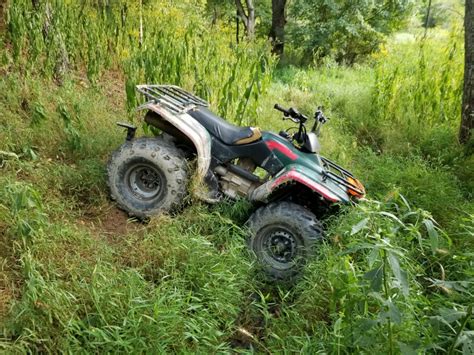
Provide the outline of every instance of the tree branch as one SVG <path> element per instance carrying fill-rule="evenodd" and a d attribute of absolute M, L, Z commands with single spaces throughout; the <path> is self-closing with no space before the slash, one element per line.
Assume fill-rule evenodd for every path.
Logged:
<path fill-rule="evenodd" d="M 244 22 L 247 23 L 248 19 L 248 17 L 245 13 L 245 11 L 242 4 L 240 0 L 235 0 L 235 3 L 237 8 L 237 12 L 239 16 L 240 17 L 241 17 Z"/>
<path fill-rule="evenodd" d="M 255 11 L 252 0 L 246 0 L 247 7 L 248 13 L 248 18 L 253 18 L 255 13 Z"/>

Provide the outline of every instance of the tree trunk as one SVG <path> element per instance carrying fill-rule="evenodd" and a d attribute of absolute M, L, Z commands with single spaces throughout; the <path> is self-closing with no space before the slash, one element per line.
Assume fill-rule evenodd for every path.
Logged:
<path fill-rule="evenodd" d="M 271 39 L 273 48 L 272 52 L 280 57 L 284 51 L 284 30 L 286 23 L 286 19 L 285 8 L 287 0 L 272 0 L 272 25 L 269 34 L 269 38 Z"/>
<path fill-rule="evenodd" d="M 236 3 L 238 17 L 241 19 L 244 24 L 246 34 L 248 38 L 253 38 L 255 33 L 255 9 L 253 4 L 253 0 L 246 0 L 247 13 L 245 10 L 241 0 L 235 0 L 235 5 Z"/>
<path fill-rule="evenodd" d="M 465 5 L 465 59 L 464 82 L 461 125 L 459 135 L 459 141 L 464 144 L 468 142 L 472 136 L 474 128 L 474 0 L 466 0 Z"/>

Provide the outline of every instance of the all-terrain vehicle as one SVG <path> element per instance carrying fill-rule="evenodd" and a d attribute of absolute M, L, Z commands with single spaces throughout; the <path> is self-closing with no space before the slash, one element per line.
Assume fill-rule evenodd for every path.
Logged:
<path fill-rule="evenodd" d="M 235 199 L 244 198 L 254 203 L 256 208 L 248 221 L 250 235 L 249 244 L 263 268 L 272 278 L 287 279 L 295 275 L 304 263 L 313 253 L 318 242 L 322 239 L 323 231 L 320 219 L 332 212 L 340 204 L 349 203 L 364 196 L 364 187 L 351 173 L 329 160 L 319 155 L 318 133 L 327 119 L 320 108 L 316 111 L 312 127 L 308 133 L 305 124 L 309 119 L 294 108 L 285 109 L 278 105 L 274 107 L 298 126 L 295 132 L 283 131 L 277 134 L 254 127 L 241 127 L 233 125 L 210 111 L 206 101 L 176 86 L 166 85 L 138 85 L 137 90 L 149 100 L 138 108 L 147 110 L 144 121 L 161 132 L 154 137 L 135 138 L 135 127 L 128 124 L 118 123 L 127 129 L 126 142 L 112 154 L 108 166 L 108 181 L 113 199 L 132 216 L 144 218 L 164 212 L 169 212 L 181 206 L 186 195 L 190 193 L 207 202 L 214 203 L 226 198 Z M 197 161 L 193 178 L 206 189 L 188 189 L 190 178 L 189 161 Z"/>

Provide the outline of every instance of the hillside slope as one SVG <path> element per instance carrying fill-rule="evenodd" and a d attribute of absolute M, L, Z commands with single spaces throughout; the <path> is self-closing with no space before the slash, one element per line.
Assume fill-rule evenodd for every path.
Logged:
<path fill-rule="evenodd" d="M 472 255 L 459 249 L 460 240 L 455 240 L 455 249 L 441 232 L 427 229 L 429 214 L 412 208 L 410 214 L 396 192 L 391 192 L 383 203 L 370 202 L 333 221 L 328 221 L 330 243 L 322 247 L 321 255 L 309 268 L 304 279 L 292 290 L 266 285 L 257 279 L 245 246 L 245 234 L 240 227 L 248 214 L 246 204 L 225 204 L 209 207 L 193 200 L 179 216 L 154 218 L 148 225 L 129 220 L 108 199 L 104 169 L 108 155 L 124 138 L 124 133 L 113 124 L 126 115 L 120 81 L 112 75 L 96 87 L 90 87 L 83 78 L 75 77 L 59 86 L 50 81 L 31 77 L 20 79 L 14 72 L 1 80 L 1 90 L 9 94 L 1 100 L 2 123 L 1 174 L 2 219 L 2 296 L 0 300 L 4 336 L 0 346 L 6 350 L 132 351 L 148 349 L 168 351 L 203 351 L 236 348 L 314 350 L 333 349 L 334 331 L 350 333 L 359 340 L 349 347 L 355 349 L 369 341 L 376 350 L 385 347 L 385 305 L 366 293 L 378 281 L 364 282 L 371 273 L 375 251 L 376 270 L 386 255 L 397 256 L 403 275 L 392 262 L 393 276 L 386 279 L 394 288 L 387 291 L 392 303 L 393 331 L 397 338 L 407 343 L 419 339 L 406 329 L 419 328 L 420 320 L 414 315 L 425 314 L 423 303 L 432 308 L 424 317 L 439 317 L 437 307 L 459 307 L 473 290 L 463 279 L 472 265 Z M 336 121 L 323 140 L 328 153 L 360 171 L 371 193 L 384 193 L 394 179 L 393 171 L 410 162 L 402 176 L 409 177 L 416 163 L 393 157 L 373 155 L 364 150 L 354 155 L 345 144 L 337 141 L 346 138 Z M 308 95 L 296 87 L 280 82 L 274 84 L 262 105 L 267 110 L 275 99 L 303 103 Z M 423 347 L 433 340 L 448 345 L 450 331 L 446 329 L 442 339 L 423 321 L 425 343 L 412 343 L 412 347 Z M 352 327 L 339 328 L 350 314 L 361 316 Z M 372 319 L 380 324 L 365 335 L 363 319 Z M 357 309 L 359 302 L 370 304 L 373 310 L 367 313 Z M 263 124 L 282 125 L 271 113 Z M 428 190 L 421 175 L 411 182 L 421 180 L 418 191 Z M 426 167 L 425 174 L 438 175 L 438 170 Z M 454 185 L 447 196 L 461 194 Z M 339 88 L 347 87 L 343 74 Z M 409 289 L 409 296 L 403 296 L 405 286 Z M 330 87 L 337 91 L 337 80 Z M 429 292 L 421 298 L 416 293 Z"/>
<path fill-rule="evenodd" d="M 43 38 L 44 18 L 32 16 L 29 0 L 15 2 L 11 19 L 20 25 L 6 35 L 0 57 L 0 229 L 0 350 L 6 352 L 283 352 L 398 352 L 471 351 L 473 347 L 471 305 L 474 294 L 474 201 L 474 155 L 456 143 L 461 48 L 456 30 L 418 43 L 390 42 L 364 64 L 349 67 L 339 66 L 329 59 L 320 68 L 274 68 L 265 43 L 229 45 L 227 31 L 207 31 L 198 16 L 188 23 L 182 8 L 169 6 L 164 12 L 150 11 L 148 19 L 167 17 L 167 32 L 156 26 L 145 42 L 145 48 L 164 48 L 162 52 L 137 48 L 135 17 L 109 44 L 108 21 L 116 21 L 115 16 L 96 19 L 90 10 L 84 21 L 96 23 L 90 33 L 84 33 L 76 12 L 81 8 L 58 5 L 57 13 L 64 14 L 54 33 L 63 35 L 66 45 Z M 243 225 L 252 207 L 243 201 L 210 206 L 191 199 L 179 215 L 159 216 L 144 224 L 130 219 L 109 200 L 104 167 L 111 152 L 124 140 L 125 133 L 114 125 L 116 121 L 130 120 L 139 126 L 139 135 L 151 134 L 130 107 L 136 102 L 132 85 L 142 80 L 174 82 L 211 99 L 212 107 L 233 122 L 256 123 L 262 128 L 277 130 L 288 127 L 272 109 L 275 102 L 295 106 L 310 114 L 318 104 L 324 104 L 331 119 L 322 136 L 323 154 L 357 172 L 366 186 L 369 200 L 326 220 L 327 239 L 296 285 L 265 284 L 247 251 Z M 56 72 L 62 62 L 65 47 L 68 51 L 66 72 Z M 183 39 L 178 46 L 168 45 L 175 34 Z M 37 31 L 30 34 L 27 22 Z"/>

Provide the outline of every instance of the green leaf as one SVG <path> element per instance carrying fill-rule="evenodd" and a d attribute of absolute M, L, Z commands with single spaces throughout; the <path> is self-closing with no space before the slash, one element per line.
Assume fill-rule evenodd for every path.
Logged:
<path fill-rule="evenodd" d="M 351 231 L 351 235 L 354 235 L 361 231 L 367 224 L 369 220 L 369 218 L 366 218 L 360 221 L 360 222 L 353 226 Z"/>
<path fill-rule="evenodd" d="M 334 336 L 340 338 L 344 337 L 341 335 L 342 323 L 343 319 L 342 318 L 338 318 L 334 324 Z"/>
<path fill-rule="evenodd" d="M 370 285 L 372 290 L 377 292 L 381 290 L 383 278 L 383 266 L 381 262 L 379 265 L 365 274 L 364 273 L 364 278 L 368 280 L 370 280 Z"/>
<path fill-rule="evenodd" d="M 339 253 L 339 255 L 343 255 L 352 253 L 356 252 L 360 250 L 367 249 L 373 249 L 374 247 L 374 245 L 373 244 L 365 243 L 360 243 Z"/>
<path fill-rule="evenodd" d="M 377 259 L 379 255 L 379 249 L 376 247 L 374 247 L 370 253 L 368 257 L 369 268 L 370 267 L 372 267 Z"/>
<path fill-rule="evenodd" d="M 390 218 L 394 220 L 394 221 L 398 223 L 403 227 L 405 227 L 405 224 L 398 218 L 393 214 L 388 212 L 382 211 L 383 212 L 379 212 L 379 214 Z"/>
<path fill-rule="evenodd" d="M 439 243 L 439 235 L 433 222 L 431 219 L 424 219 L 423 222 L 427 230 L 430 239 L 430 243 L 432 251 L 434 252 L 438 249 Z"/>
<path fill-rule="evenodd" d="M 391 321 L 397 324 L 400 324 L 402 320 L 401 313 L 397 306 L 391 301 L 389 301 L 388 303 L 387 301 L 388 309 L 387 316 L 389 317 Z"/>
<path fill-rule="evenodd" d="M 417 355 L 418 353 L 416 349 L 409 345 L 402 342 L 398 342 L 398 344 L 401 354 L 410 355 Z"/>
<path fill-rule="evenodd" d="M 401 286 L 401 289 L 404 295 L 407 296 L 409 292 L 409 287 L 406 272 L 400 268 L 399 261 L 396 255 L 391 252 L 389 252 L 388 256 L 388 260 L 393 273 L 395 277 L 399 282 Z"/>

